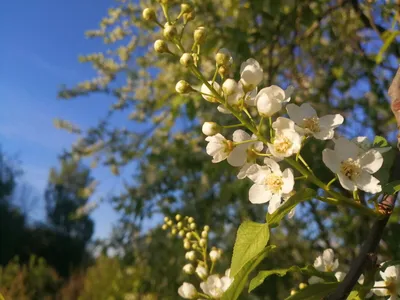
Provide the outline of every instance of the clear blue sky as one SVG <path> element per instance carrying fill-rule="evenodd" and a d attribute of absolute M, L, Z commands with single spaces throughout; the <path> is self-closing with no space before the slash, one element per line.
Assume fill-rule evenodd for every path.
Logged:
<path fill-rule="evenodd" d="M 89 40 L 84 37 L 84 30 L 96 28 L 102 17 L 106 15 L 108 8 L 114 5 L 113 0 L 36 0 L 34 1 L 5 1 L 0 6 L 0 143 L 5 152 L 11 155 L 17 154 L 25 173 L 23 180 L 32 185 L 40 200 L 35 209 L 30 213 L 30 217 L 37 220 L 43 219 L 44 213 L 43 191 L 47 181 L 49 168 L 57 165 L 57 156 L 63 148 L 68 148 L 75 139 L 72 135 L 54 128 L 52 124 L 53 119 L 59 117 L 84 126 L 94 125 L 104 113 L 110 102 L 102 97 L 81 98 L 73 101 L 56 100 L 57 88 L 63 83 L 71 86 L 78 82 L 91 77 L 93 73 L 89 65 L 80 64 L 77 60 L 77 55 L 104 50 L 100 41 Z M 95 237 L 105 237 L 110 233 L 112 224 L 118 217 L 108 204 L 102 204 L 93 214 L 96 224 Z M 96 170 L 94 176 L 101 181 L 100 189 L 93 199 L 114 192 L 118 189 L 118 179 L 114 178 L 105 170 Z"/>

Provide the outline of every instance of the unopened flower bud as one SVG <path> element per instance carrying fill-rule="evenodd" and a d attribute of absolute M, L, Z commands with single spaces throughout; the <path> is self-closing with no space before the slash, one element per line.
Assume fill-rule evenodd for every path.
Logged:
<path fill-rule="evenodd" d="M 162 230 L 167 230 L 168 226 L 165 224 L 162 225 Z"/>
<path fill-rule="evenodd" d="M 170 53 L 167 43 L 163 40 L 156 40 L 154 44 L 154 48 L 156 52 L 161 54 L 162 53 Z"/>
<path fill-rule="evenodd" d="M 145 8 L 142 13 L 143 19 L 145 19 L 147 21 L 151 21 L 156 20 L 156 14 L 154 9 L 152 8 Z"/>
<path fill-rule="evenodd" d="M 197 258 L 196 257 L 195 251 L 188 251 L 190 252 L 186 252 L 185 257 L 187 260 L 193 261 Z"/>
<path fill-rule="evenodd" d="M 183 225 L 182 222 L 178 222 L 177 224 L 177 228 L 180 229 L 184 226 Z"/>
<path fill-rule="evenodd" d="M 169 217 L 164 217 L 164 222 L 166 222 L 166 223 L 170 220 Z"/>
<path fill-rule="evenodd" d="M 196 224 L 195 223 L 191 223 L 190 225 L 190 229 L 195 230 L 196 228 Z"/>
<path fill-rule="evenodd" d="M 290 292 L 291 297 L 292 296 L 296 294 L 298 292 L 294 289 L 293 288 Z"/>
<path fill-rule="evenodd" d="M 207 31 L 205 27 L 201 26 L 202 27 L 198 27 L 194 32 L 194 40 L 196 44 L 202 44 L 204 41 L 206 37 L 207 33 Z"/>
<path fill-rule="evenodd" d="M 173 1 L 174 0 L 157 0 L 159 3 L 167 5 L 171 4 Z"/>
<path fill-rule="evenodd" d="M 172 220 L 169 220 L 167 223 L 168 226 L 172 226 L 173 224 Z"/>
<path fill-rule="evenodd" d="M 188 249 L 187 250 L 191 248 L 191 245 L 189 241 L 187 240 L 185 240 L 183 245 L 184 249 Z"/>
<path fill-rule="evenodd" d="M 192 237 L 192 233 L 191 232 L 187 232 L 186 234 L 186 238 L 189 239 Z"/>
<path fill-rule="evenodd" d="M 185 231 L 184 230 L 180 230 L 179 233 L 178 233 L 180 237 L 184 237 L 185 235 Z"/>
<path fill-rule="evenodd" d="M 193 265 L 191 264 L 186 264 L 185 266 L 184 264 L 183 271 L 187 274 L 193 274 L 195 270 Z"/>
<path fill-rule="evenodd" d="M 197 244 L 196 242 L 192 244 L 192 248 L 195 250 L 199 248 L 198 246 L 198 242 Z"/>
<path fill-rule="evenodd" d="M 228 65 L 224 65 L 226 66 L 219 66 L 218 70 L 218 74 L 223 78 L 225 78 L 229 75 L 230 69 Z"/>
<path fill-rule="evenodd" d="M 194 218 L 193 217 L 189 217 L 188 220 L 188 222 L 189 224 L 194 222 Z"/>
<path fill-rule="evenodd" d="M 173 235 L 176 235 L 177 231 L 176 227 L 175 229 L 174 227 L 171 231 L 172 236 Z"/>
<path fill-rule="evenodd" d="M 199 244 L 202 248 L 203 247 L 206 245 L 206 240 L 202 238 L 201 240 L 200 238 Z"/>
<path fill-rule="evenodd" d="M 189 13 L 193 11 L 193 8 L 190 4 L 186 3 L 182 3 L 181 6 L 181 12 L 184 13 Z"/>
<path fill-rule="evenodd" d="M 174 25 L 167 23 L 166 23 L 164 27 L 163 33 L 164 37 L 170 40 L 174 39 L 177 35 L 178 33 L 176 27 Z"/>
<path fill-rule="evenodd" d="M 223 90 L 225 96 L 229 96 L 237 92 L 238 87 L 238 83 L 234 80 L 232 79 L 229 79 L 225 80 L 222 86 L 222 90 Z"/>
<path fill-rule="evenodd" d="M 183 66 L 187 67 L 193 64 L 193 56 L 189 53 L 185 53 L 181 56 L 180 61 L 180 62 Z"/>
<path fill-rule="evenodd" d="M 301 290 L 307 287 L 307 284 L 305 283 L 300 283 L 299 286 L 300 291 Z"/>
<path fill-rule="evenodd" d="M 191 21 L 195 19 L 195 12 L 194 10 L 190 11 L 192 12 L 186 13 L 183 14 L 184 24 L 186 24 Z"/>
<path fill-rule="evenodd" d="M 202 231 L 201 234 L 202 239 L 203 238 L 207 238 L 208 236 L 208 232 L 206 231 Z"/>
<path fill-rule="evenodd" d="M 195 271 L 196 271 L 196 273 L 199 277 L 199 278 L 203 280 L 207 278 L 208 274 L 207 269 L 204 267 L 200 265 L 198 265 Z"/>
<path fill-rule="evenodd" d="M 178 213 L 175 217 L 176 221 L 180 221 L 182 218 L 183 217 L 179 214 Z"/>
<path fill-rule="evenodd" d="M 211 261 L 214 262 L 215 262 L 220 259 L 221 255 L 221 254 L 218 250 L 212 249 L 214 250 L 211 250 L 209 254 L 210 258 Z"/>
<path fill-rule="evenodd" d="M 185 282 L 179 287 L 178 292 L 179 296 L 185 299 L 194 299 L 196 298 L 198 293 L 196 289 L 192 284 Z"/>
<path fill-rule="evenodd" d="M 188 82 L 184 80 L 180 80 L 176 85 L 175 89 L 177 93 L 182 94 L 186 94 L 193 90 L 189 83 Z"/>
<path fill-rule="evenodd" d="M 223 48 L 219 50 L 215 57 L 216 62 L 218 66 L 223 66 L 230 65 L 232 62 L 232 57 L 230 53 L 227 49 Z"/>
<path fill-rule="evenodd" d="M 202 127 L 202 132 L 207 136 L 211 136 L 215 135 L 220 132 L 220 127 L 217 123 L 213 122 L 204 122 L 203 126 Z"/>
<path fill-rule="evenodd" d="M 209 231 L 210 229 L 211 228 L 207 225 L 205 225 L 203 229 L 206 231 Z"/>

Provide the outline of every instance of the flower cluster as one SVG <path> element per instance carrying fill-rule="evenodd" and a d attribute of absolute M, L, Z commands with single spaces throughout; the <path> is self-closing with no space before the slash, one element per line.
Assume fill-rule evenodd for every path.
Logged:
<path fill-rule="evenodd" d="M 164 230 L 170 229 L 172 235 L 177 235 L 183 238 L 183 246 L 187 251 L 184 258 L 189 262 L 184 265 L 182 269 L 185 274 L 189 275 L 193 275 L 201 281 L 199 290 L 191 283 L 185 282 L 178 288 L 178 294 L 185 299 L 220 299 L 225 291 L 229 288 L 233 280 L 229 275 L 229 269 L 226 271 L 224 277 L 214 273 L 216 263 L 220 260 L 222 254 L 222 250 L 215 247 L 208 248 L 208 239 L 210 227 L 206 225 L 201 231 L 197 231 L 197 226 L 193 218 L 187 216 L 183 217 L 179 214 L 173 219 L 166 217 L 162 226 Z"/>

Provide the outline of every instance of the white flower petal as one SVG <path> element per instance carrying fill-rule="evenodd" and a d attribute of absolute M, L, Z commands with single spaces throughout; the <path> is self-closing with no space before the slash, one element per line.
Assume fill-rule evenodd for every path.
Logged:
<path fill-rule="evenodd" d="M 367 172 L 366 171 L 362 171 L 360 175 L 357 177 L 356 182 L 357 187 L 363 191 L 375 194 L 381 192 L 382 188 L 379 180 Z"/>
<path fill-rule="evenodd" d="M 383 159 L 382 154 L 378 151 L 374 149 L 372 149 L 363 154 L 359 159 L 359 161 L 361 168 L 371 174 L 372 174 L 376 172 L 382 167 L 383 163 Z"/>
<path fill-rule="evenodd" d="M 334 136 L 334 130 L 332 129 L 327 129 L 329 130 L 323 129 L 322 130 L 318 132 L 314 132 L 313 135 L 316 139 L 323 140 L 328 140 L 333 138 Z"/>
<path fill-rule="evenodd" d="M 268 88 L 263 88 L 259 93 L 256 98 L 257 105 L 257 109 L 260 115 L 264 117 L 270 117 L 282 109 L 282 102 L 275 98 L 270 97 L 266 91 L 264 91 Z"/>
<path fill-rule="evenodd" d="M 314 262 L 314 266 L 317 270 L 322 271 L 324 272 L 325 270 L 325 266 L 322 256 L 318 256 L 315 260 Z"/>
<path fill-rule="evenodd" d="M 322 159 L 325 165 L 334 173 L 338 173 L 340 169 L 340 162 L 337 157 L 335 151 L 330 149 L 324 149 L 322 153 Z"/>
<path fill-rule="evenodd" d="M 324 250 L 323 255 L 323 260 L 325 264 L 332 264 L 334 260 L 334 254 L 333 250 L 329 248 L 329 249 Z"/>
<path fill-rule="evenodd" d="M 341 125 L 344 121 L 344 120 L 343 116 L 339 114 L 334 114 L 336 115 L 328 115 L 324 116 L 319 119 L 320 125 L 321 127 L 328 128 L 335 128 Z"/>
<path fill-rule="evenodd" d="M 390 295 L 389 290 L 385 288 L 380 288 L 386 286 L 385 281 L 376 281 L 374 285 L 375 286 L 379 288 L 374 288 L 371 290 L 375 295 L 380 296 L 386 296 Z"/>
<path fill-rule="evenodd" d="M 238 179 L 243 179 L 247 177 L 249 168 L 254 164 L 252 163 L 245 163 L 240 170 L 237 176 Z"/>
<path fill-rule="evenodd" d="M 238 145 L 233 149 L 227 158 L 228 163 L 233 166 L 235 167 L 239 167 L 244 165 L 246 163 L 247 155 L 246 153 L 247 147 L 242 147 L 246 145 Z"/>
<path fill-rule="evenodd" d="M 248 133 L 241 129 L 237 129 L 239 130 L 235 130 L 233 134 L 233 141 L 235 142 L 239 142 L 246 141 L 251 139 L 250 135 Z"/>
<path fill-rule="evenodd" d="M 277 194 L 273 194 L 268 206 L 268 213 L 271 214 L 272 214 L 280 207 L 281 203 L 281 196 Z"/>
<path fill-rule="evenodd" d="M 254 165 L 250 166 L 247 172 L 247 177 L 251 180 L 257 184 L 263 185 L 264 184 L 266 179 L 270 174 L 271 172 L 269 167 L 265 166 L 260 166 L 257 164 L 252 164 Z"/>
<path fill-rule="evenodd" d="M 277 175 L 281 175 L 282 173 L 279 164 L 277 162 L 270 158 L 266 157 L 265 159 L 264 157 L 264 164 L 270 168 L 272 172 L 276 174 Z"/>
<path fill-rule="evenodd" d="M 217 98 L 215 97 L 208 87 L 204 84 L 203 84 L 200 89 L 201 94 L 202 92 L 202 97 L 206 100 L 210 102 L 218 102 Z M 221 92 L 221 88 L 217 81 L 216 83 L 215 81 L 213 84 L 212 81 L 208 81 L 209 84 L 212 85 L 215 90 L 219 93 Z"/>
<path fill-rule="evenodd" d="M 223 105 L 219 105 L 217 108 L 218 111 L 224 114 L 231 114 L 231 112 Z"/>
<path fill-rule="evenodd" d="M 274 123 L 272 124 L 272 128 L 278 131 L 286 130 L 290 130 L 295 131 L 295 123 L 291 120 L 287 118 L 282 117 L 278 117 Z"/>
<path fill-rule="evenodd" d="M 346 273 L 342 272 L 338 271 L 340 272 L 336 272 L 335 275 L 336 278 L 338 282 L 339 282 L 343 281 L 344 277 L 345 279 Z"/>
<path fill-rule="evenodd" d="M 335 145 L 334 149 L 339 160 L 339 161 L 343 161 L 349 159 L 347 158 L 352 158 L 353 160 L 357 159 L 358 156 L 362 149 L 358 147 L 357 144 L 345 138 L 341 137 L 337 138 L 339 139 L 334 140 L 335 144 Z"/>
<path fill-rule="evenodd" d="M 249 199 L 251 203 L 256 204 L 266 203 L 267 202 L 271 200 L 272 194 L 270 191 L 266 190 L 265 186 L 263 185 L 254 184 L 250 189 L 249 192 Z"/>
<path fill-rule="evenodd" d="M 289 168 L 288 168 L 286 169 L 285 169 L 282 175 L 283 175 L 283 180 L 282 193 L 288 194 L 289 193 L 293 190 L 294 184 L 294 179 L 293 170 Z"/>
<path fill-rule="evenodd" d="M 263 75 L 263 70 L 260 65 L 255 59 L 251 58 L 242 63 L 241 66 L 241 71 L 240 69 L 241 77 L 241 82 L 246 85 L 251 86 L 256 86 L 261 82 Z"/>
<path fill-rule="evenodd" d="M 356 184 L 343 174 L 340 172 L 337 174 L 340 182 L 343 188 L 350 191 L 355 191 L 357 187 Z"/>

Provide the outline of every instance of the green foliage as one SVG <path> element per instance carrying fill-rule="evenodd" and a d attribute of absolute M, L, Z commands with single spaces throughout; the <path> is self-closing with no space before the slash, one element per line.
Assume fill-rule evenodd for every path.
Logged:
<path fill-rule="evenodd" d="M 272 214 L 268 214 L 267 217 L 267 221 L 269 226 L 273 228 L 274 227 L 278 226 L 281 220 L 293 209 L 300 203 L 311 199 L 316 196 L 316 191 L 308 188 L 304 190 L 297 193 L 293 196 L 291 197 Z"/>
<path fill-rule="evenodd" d="M 264 271 L 260 271 L 257 276 L 252 279 L 249 286 L 249 293 L 263 283 L 266 278 L 272 275 L 277 275 L 281 277 L 285 275 L 290 272 L 299 272 L 311 277 L 312 276 L 316 276 L 324 279 L 328 281 L 336 281 L 334 274 L 329 272 L 323 272 L 316 270 L 313 266 L 309 265 L 301 268 L 297 266 L 293 266 L 289 268 L 285 269 L 277 269 Z"/>
<path fill-rule="evenodd" d="M 269 252 L 273 251 L 277 246 L 271 245 L 260 251 L 255 255 L 244 265 L 234 278 L 234 281 L 228 289 L 223 295 L 222 300 L 234 300 L 238 299 L 246 284 L 247 283 L 249 274 L 259 265 L 261 261 L 267 257 L 271 253 Z"/>
<path fill-rule="evenodd" d="M 285 299 L 288 300 L 319 300 L 323 299 L 323 297 L 328 295 L 336 289 L 339 283 L 337 282 L 331 282 L 327 283 L 318 283 L 310 285 L 303 289 L 297 292 L 293 295 Z"/>
<path fill-rule="evenodd" d="M 383 187 L 383 192 L 393 195 L 400 191 L 400 180 L 396 180 L 398 181 L 394 181 L 387 184 Z"/>
<path fill-rule="evenodd" d="M 240 226 L 237 233 L 235 244 L 233 249 L 233 253 L 231 267 L 231 276 L 235 277 L 244 266 L 257 255 L 258 255 L 263 248 L 267 245 L 269 238 L 269 231 L 268 224 L 262 224 L 249 221 L 244 221 Z"/>
<path fill-rule="evenodd" d="M 400 33 L 400 31 L 394 30 L 387 30 L 389 31 L 385 31 L 382 35 L 382 38 L 383 42 L 384 42 L 375 59 L 377 64 L 379 64 L 383 61 L 383 57 L 388 48 L 389 48 L 395 39 Z"/>
<path fill-rule="evenodd" d="M 384 185 L 388 182 L 390 174 L 390 171 L 394 161 L 395 155 L 396 153 L 394 149 L 390 149 L 390 150 L 382 154 L 384 160 L 383 165 L 374 175 L 374 176 L 380 180 L 382 185 Z M 383 148 L 390 147 L 390 145 L 385 138 L 380 136 L 376 136 L 373 143 L 373 147 L 376 148 Z"/>

